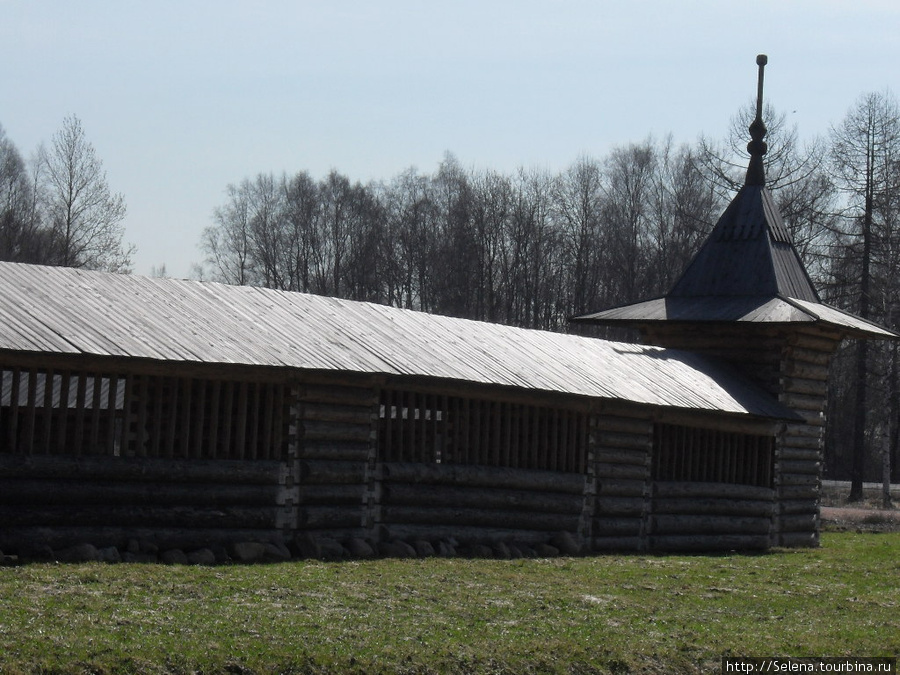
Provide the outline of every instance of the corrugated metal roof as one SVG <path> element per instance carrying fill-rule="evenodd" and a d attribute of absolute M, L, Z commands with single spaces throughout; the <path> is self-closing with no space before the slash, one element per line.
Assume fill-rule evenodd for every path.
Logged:
<path fill-rule="evenodd" d="M 786 418 L 793 415 L 770 396 L 721 365 L 688 352 L 510 327 L 327 297 L 213 283 L 158 279 L 0 262 L 0 350 L 127 357 L 165 361 L 256 366 L 430 377 L 636 402 L 644 404 Z"/>

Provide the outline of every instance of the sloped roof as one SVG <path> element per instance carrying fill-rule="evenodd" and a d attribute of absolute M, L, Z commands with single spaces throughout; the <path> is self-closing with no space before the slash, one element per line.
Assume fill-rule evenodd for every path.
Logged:
<path fill-rule="evenodd" d="M 368 303 L 274 290 L 190 281 L 160 279 L 0 262 L 0 359 L 3 351 L 125 357 L 158 361 L 210 364 L 238 364 L 265 367 L 429 377 L 635 402 L 649 405 L 785 418 L 794 416 L 765 392 L 722 365 L 690 352 L 607 341 L 440 316 Z"/>
<path fill-rule="evenodd" d="M 683 298 L 666 296 L 578 317 L 572 320 L 590 323 L 640 325 L 654 322 L 717 323 L 795 324 L 820 325 L 832 328 L 837 327 L 846 337 L 893 339 L 899 337 L 890 330 L 827 304 L 800 300 L 782 296 L 749 296 L 693 298 Z"/>
<path fill-rule="evenodd" d="M 744 185 L 728 206 L 698 253 L 666 296 L 575 317 L 571 321 L 584 323 L 638 325 L 656 322 L 744 322 L 748 323 L 815 324 L 837 330 L 848 337 L 886 339 L 900 337 L 882 326 L 821 302 L 783 223 L 769 191 L 764 185 L 748 185 Z"/>
<path fill-rule="evenodd" d="M 770 192 L 762 185 L 744 185 L 726 209 L 704 244 L 670 292 L 667 297 L 690 298 L 748 296 L 788 297 L 819 303 L 819 298 L 794 247 L 789 233 L 784 225 Z"/>

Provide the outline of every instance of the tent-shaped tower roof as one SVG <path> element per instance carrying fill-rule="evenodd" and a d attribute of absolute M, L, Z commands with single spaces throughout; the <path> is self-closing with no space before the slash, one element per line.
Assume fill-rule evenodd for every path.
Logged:
<path fill-rule="evenodd" d="M 640 326 L 660 322 L 728 322 L 824 324 L 849 337 L 878 338 L 899 337 L 894 333 L 861 318 L 822 303 L 809 277 L 766 184 L 763 159 L 767 150 L 762 112 L 763 71 L 768 58 L 761 54 L 757 59 L 759 70 L 756 118 L 750 126 L 751 141 L 748 145 L 750 157 L 745 183 L 725 210 L 702 247 L 668 294 L 664 297 L 572 318 L 574 322 L 614 325 Z"/>

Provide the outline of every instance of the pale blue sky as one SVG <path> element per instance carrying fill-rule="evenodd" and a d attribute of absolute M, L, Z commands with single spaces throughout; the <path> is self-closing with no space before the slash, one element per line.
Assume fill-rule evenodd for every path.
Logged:
<path fill-rule="evenodd" d="M 900 3 L 895 0 L 627 0 L 320 1 L 170 1 L 0 0 L 0 123 L 25 157 L 51 137 L 67 114 L 77 114 L 104 164 L 111 189 L 124 195 L 127 205 L 126 240 L 136 245 L 135 272 L 142 275 L 164 262 L 172 276 L 188 276 L 191 263 L 202 260 L 198 239 L 229 184 L 261 172 L 308 171 L 318 179 L 334 168 L 356 180 L 388 179 L 411 166 L 431 173 L 448 150 L 466 167 L 512 172 L 520 166 L 562 170 L 582 154 L 601 157 L 612 147 L 672 133 L 676 142 L 694 142 L 700 133 L 723 137 L 733 114 L 755 96 L 756 53 L 767 53 L 766 98 L 798 125 L 802 137 L 825 133 L 865 91 L 900 90 Z"/>

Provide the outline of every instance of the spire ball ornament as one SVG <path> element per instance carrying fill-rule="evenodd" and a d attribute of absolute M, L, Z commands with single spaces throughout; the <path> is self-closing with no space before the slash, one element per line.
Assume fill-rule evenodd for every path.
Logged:
<path fill-rule="evenodd" d="M 761 54 L 755 59 L 758 66 L 758 79 L 756 116 L 749 128 L 751 140 L 746 147 L 750 155 L 750 160 L 745 181 L 746 185 L 765 186 L 765 175 L 762 158 L 767 153 L 767 145 L 764 140 L 767 130 L 762 119 L 763 107 L 763 96 L 764 68 L 768 61 L 767 55 Z"/>

